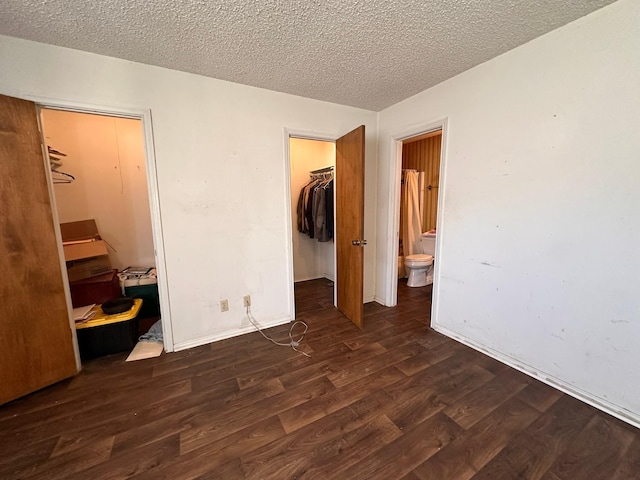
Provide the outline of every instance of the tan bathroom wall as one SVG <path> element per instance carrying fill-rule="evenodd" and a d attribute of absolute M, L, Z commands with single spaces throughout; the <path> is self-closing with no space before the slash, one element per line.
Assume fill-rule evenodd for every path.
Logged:
<path fill-rule="evenodd" d="M 413 141 L 410 139 L 403 143 L 403 151 L 402 155 L 403 165 L 403 169 L 414 169 L 418 171 L 425 172 L 424 193 L 424 204 L 422 220 L 422 232 L 436 228 L 436 226 L 440 164 L 441 152 L 442 136 L 441 129 L 437 135 L 430 134 L 423 138 Z"/>

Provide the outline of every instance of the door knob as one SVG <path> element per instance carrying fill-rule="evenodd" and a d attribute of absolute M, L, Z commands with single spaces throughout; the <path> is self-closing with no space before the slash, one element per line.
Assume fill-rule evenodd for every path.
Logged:
<path fill-rule="evenodd" d="M 363 246 L 367 245 L 367 240 L 353 240 L 352 243 L 352 245 L 359 246 Z"/>

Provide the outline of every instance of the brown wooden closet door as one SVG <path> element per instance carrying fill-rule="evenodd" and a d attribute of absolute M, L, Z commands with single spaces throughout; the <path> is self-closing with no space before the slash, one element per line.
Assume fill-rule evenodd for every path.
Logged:
<path fill-rule="evenodd" d="M 365 127 L 361 126 L 336 141 L 336 174 L 335 178 L 336 198 L 336 222 L 335 226 L 337 307 L 356 325 L 362 329 L 363 323 L 363 244 L 354 245 L 354 242 L 362 242 L 364 230 L 364 149 Z"/>
<path fill-rule="evenodd" d="M 0 95 L 0 207 L 0 404 L 22 396 L 75 374 L 77 370 L 55 232 L 35 103 Z"/>

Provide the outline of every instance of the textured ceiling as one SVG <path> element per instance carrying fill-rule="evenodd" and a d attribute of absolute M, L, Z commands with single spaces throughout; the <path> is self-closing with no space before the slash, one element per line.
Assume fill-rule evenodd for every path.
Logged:
<path fill-rule="evenodd" d="M 378 111 L 543 34 L 613 2 L 609 0 L 237 0 L 118 0 L 98 1 L 76 0 L 3 0 L 0 4 L 0 34 L 8 35 L 174 69 L 312 98 Z"/>

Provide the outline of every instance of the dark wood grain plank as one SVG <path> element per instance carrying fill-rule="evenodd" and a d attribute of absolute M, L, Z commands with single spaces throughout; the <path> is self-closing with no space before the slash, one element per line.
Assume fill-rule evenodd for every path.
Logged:
<path fill-rule="evenodd" d="M 23 472 L 27 471 L 35 466 L 43 463 L 50 457 L 53 450 L 59 439 L 55 436 L 46 440 L 30 444 L 26 449 L 21 442 L 13 442 L 14 446 L 19 446 L 11 454 L 7 454 L 7 444 L 0 444 L 0 478 L 20 478 Z"/>
<path fill-rule="evenodd" d="M 414 473 L 413 472 L 409 472 L 409 473 L 402 477 L 400 480 L 420 480 L 418 476 Z"/>
<path fill-rule="evenodd" d="M 64 477 L 67 480 L 83 480 L 87 479 L 116 480 L 135 477 L 159 465 L 163 465 L 179 455 L 179 436 L 175 434 L 137 448 L 124 451 L 111 455 L 109 459 L 89 468 Z"/>
<path fill-rule="evenodd" d="M 595 409 L 572 398 L 563 395 L 559 400 L 524 431 L 512 439 L 506 447 L 474 476 L 474 480 L 483 479 L 489 480 L 496 478 L 526 478 L 532 480 L 541 478 L 558 456 L 562 454 L 584 428 L 595 414 Z"/>
<path fill-rule="evenodd" d="M 542 478 L 552 480 L 584 478 L 607 479 L 613 475 L 618 467 L 624 453 L 633 441 L 636 434 L 631 427 L 612 420 L 598 411 L 584 429 L 576 436 L 571 444 L 555 461 Z"/>
<path fill-rule="evenodd" d="M 243 408 L 242 404 L 233 405 L 229 408 L 218 411 L 198 414 L 192 418 L 192 427 L 180 433 L 182 453 L 187 452 L 201 447 L 245 428 L 256 422 L 257 419 L 264 418 L 264 412 L 268 411 L 271 415 L 294 408 L 315 398 L 324 396 L 329 392 L 335 390 L 331 383 L 325 377 L 316 381 L 308 383 L 275 396 L 254 403 Z"/>
<path fill-rule="evenodd" d="M 640 437 L 636 435 L 633 441 L 625 452 L 620 462 L 610 480 L 625 480 L 636 479 L 640 474 Z"/>
<path fill-rule="evenodd" d="M 222 469 L 229 463 L 239 459 L 243 455 L 247 455 L 265 445 L 269 445 L 283 437 L 285 433 L 277 417 L 273 416 L 255 422 L 242 429 L 229 434 L 213 438 L 207 438 L 206 442 L 200 443 L 194 448 L 193 442 L 189 443 L 180 442 L 180 455 L 168 462 L 161 463 L 145 472 L 135 477 L 141 479 L 165 479 L 209 477 Z M 242 472 L 240 463 L 230 463 L 234 466 L 233 470 L 238 473 Z"/>
<path fill-rule="evenodd" d="M 534 379 L 532 379 L 530 384 L 520 392 L 517 395 L 517 397 L 540 411 L 544 412 L 559 399 L 563 396 L 562 392 L 552 387 Z"/>
<path fill-rule="evenodd" d="M 539 416 L 541 413 L 519 400 L 512 398 L 505 403 L 471 428 L 465 431 L 431 458 L 414 469 L 414 473 L 424 480 L 439 478 L 469 479 L 509 443 L 512 436 L 523 430 Z"/>
<path fill-rule="evenodd" d="M 78 473 L 82 473 L 93 466 L 99 465 L 106 461 L 110 458 L 114 437 L 111 436 L 82 446 L 82 447 L 61 455 L 55 456 L 36 464 L 32 464 L 29 468 L 24 470 L 17 475 L 7 478 L 44 478 L 54 480 L 67 478 Z"/>
<path fill-rule="evenodd" d="M 316 479 L 335 478 L 339 476 L 342 469 L 350 465 L 358 465 L 362 458 L 372 452 L 377 450 L 403 434 L 384 414 L 377 414 L 364 422 L 356 420 L 357 429 L 347 423 L 346 428 L 336 424 L 332 430 L 322 429 L 322 437 L 319 442 L 316 437 L 308 437 L 309 432 L 301 431 L 291 437 L 301 438 L 305 446 L 309 443 L 309 456 L 305 458 L 299 457 L 293 466 L 285 456 L 279 456 L 280 470 L 247 471 L 247 478 L 286 478 L 279 475 L 291 471 L 291 478 L 302 478 Z M 271 471 L 275 474 L 265 477 Z"/>
<path fill-rule="evenodd" d="M 378 355 L 372 354 L 367 354 L 365 358 L 359 361 L 353 360 L 339 370 L 332 369 L 331 366 L 326 369 L 331 370 L 326 376 L 336 388 L 341 388 L 376 372 L 403 361 L 421 352 L 424 349 L 418 345 L 408 344 L 389 352 L 387 351 L 383 354 Z M 366 350 L 365 347 L 357 352 Z"/>
<path fill-rule="evenodd" d="M 335 390 L 329 394 L 306 402 L 280 413 L 280 418 L 287 432 L 289 433 L 303 427 L 328 414 L 352 404 L 382 388 L 398 381 L 405 377 L 400 371 L 392 366 L 374 373 L 355 382 L 340 390 Z"/>
<path fill-rule="evenodd" d="M 328 459 L 338 460 L 331 452 L 343 457 L 345 452 L 357 458 L 359 449 L 372 449 L 384 445 L 401 434 L 398 428 L 383 415 L 373 412 L 369 415 L 361 416 L 352 408 L 348 407 L 334 411 L 331 415 L 325 416 L 310 424 L 304 429 L 300 429 L 293 433 L 256 451 L 253 455 L 242 457 L 246 478 L 295 478 L 310 470 L 309 477 L 326 478 L 327 467 L 331 469 L 332 474 L 336 474 L 336 466 L 334 462 L 327 462 Z M 366 444 L 361 444 L 362 439 L 366 439 Z M 305 451 L 303 455 L 295 453 Z"/>
<path fill-rule="evenodd" d="M 345 471 L 343 478 L 361 478 L 385 480 L 402 476 L 409 473 L 416 467 L 446 446 L 458 436 L 462 429 L 445 415 L 439 413 L 429 419 L 406 430 L 404 434 L 383 447 L 373 454 L 368 456 Z"/>
<path fill-rule="evenodd" d="M 242 468 L 241 460 L 238 458 L 234 458 L 228 462 L 195 478 L 194 480 L 245 480 L 245 477 Z M 186 479 L 183 475 L 180 479 Z M 172 478 L 178 478 L 177 476 Z"/>
<path fill-rule="evenodd" d="M 505 401 L 516 394 L 530 384 L 530 379 L 523 374 L 514 370 L 509 370 L 458 399 L 454 403 L 442 411 L 464 429 L 468 429 L 481 419 L 497 408 Z"/>

